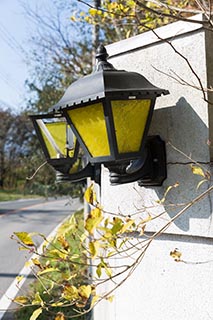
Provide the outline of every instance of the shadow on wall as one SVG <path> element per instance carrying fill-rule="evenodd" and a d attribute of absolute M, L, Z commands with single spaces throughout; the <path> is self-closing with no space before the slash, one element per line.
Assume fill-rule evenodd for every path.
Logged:
<path fill-rule="evenodd" d="M 200 117 L 183 96 L 177 102 L 175 106 L 161 109 L 155 109 L 152 124 L 149 134 L 159 134 L 167 143 L 167 164 L 168 176 L 162 188 L 154 188 L 160 200 L 163 198 L 168 187 L 178 183 L 179 186 L 170 190 L 166 197 L 165 208 L 169 216 L 172 218 L 187 204 L 208 188 L 208 182 L 203 183 L 198 189 L 199 182 L 204 179 L 202 176 L 193 174 L 192 169 L 193 162 L 190 158 L 199 163 L 204 171 L 209 169 L 209 163 L 210 159 L 209 147 L 207 143 L 209 132 L 207 127 Z M 174 222 L 177 227 L 183 231 L 188 231 L 190 228 L 190 219 L 208 219 L 211 214 L 211 199 L 207 197 L 195 204 Z"/>

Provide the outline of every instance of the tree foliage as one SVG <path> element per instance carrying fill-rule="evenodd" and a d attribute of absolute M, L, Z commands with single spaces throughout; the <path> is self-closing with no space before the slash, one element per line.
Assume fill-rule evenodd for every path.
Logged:
<path fill-rule="evenodd" d="M 83 216 L 82 212 L 77 212 L 61 225 L 54 240 L 48 239 L 43 235 L 35 232 L 31 234 L 24 232 L 15 232 L 13 238 L 17 240 L 21 250 L 32 250 L 36 252 L 28 265 L 38 280 L 32 285 L 30 290 L 27 295 L 23 295 L 16 297 L 14 301 L 21 307 L 16 314 L 17 319 L 29 319 L 30 315 L 34 319 L 38 318 L 42 320 L 53 319 L 65 319 L 65 313 L 68 318 L 80 319 L 77 310 L 87 306 L 87 302 L 92 292 L 92 288 L 88 282 L 88 274 L 85 250 L 85 240 L 84 233 Z M 36 245 L 36 237 L 40 237 L 44 240 L 42 252 L 38 252 Z M 17 277 L 17 285 L 20 285 L 23 278 Z M 86 320 L 85 316 L 81 316 L 80 320 Z M 74 307 L 77 303 L 76 311 Z"/>
<path fill-rule="evenodd" d="M 17 182 L 24 179 L 23 176 L 26 172 L 24 168 L 29 156 L 31 149 L 31 138 L 32 126 L 28 117 L 25 111 L 19 114 L 15 114 L 9 109 L 4 110 L 2 108 L 0 111 L 0 160 L 1 188 L 8 188 L 17 187 Z"/>
<path fill-rule="evenodd" d="M 6 173 L 7 169 L 6 149 L 6 147 L 8 140 L 9 132 L 11 128 L 11 124 L 13 121 L 13 117 L 10 110 L 2 110 L 4 109 L 0 110 L 0 187 L 3 188 L 5 184 Z"/>
<path fill-rule="evenodd" d="M 81 12 L 78 16 L 76 15 L 71 17 L 72 20 L 77 21 L 86 22 L 94 26 L 99 24 L 100 30 L 100 40 L 110 43 L 128 38 L 138 34 L 164 25 L 174 21 L 185 19 L 188 17 L 201 12 L 208 8 L 207 1 L 201 6 L 198 1 L 193 2 L 188 0 L 182 1 L 171 0 L 163 1 L 152 1 L 130 0 L 120 0 L 114 1 L 106 0 L 102 0 L 101 5 L 98 9 L 89 1 L 79 0 L 83 3 L 87 5 L 89 9 Z"/>

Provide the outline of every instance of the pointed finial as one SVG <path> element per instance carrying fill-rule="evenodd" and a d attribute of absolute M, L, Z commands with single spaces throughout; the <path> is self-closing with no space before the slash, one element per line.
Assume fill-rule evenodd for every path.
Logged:
<path fill-rule="evenodd" d="M 96 71 L 105 70 L 115 70 L 115 69 L 112 64 L 111 64 L 107 61 L 108 55 L 107 51 L 103 44 L 100 44 L 97 49 L 96 55 L 97 63 L 96 67 Z"/>
<path fill-rule="evenodd" d="M 97 59 L 101 61 L 106 61 L 107 57 L 108 59 L 108 54 L 106 49 L 104 45 L 102 44 L 100 44 L 97 49 L 96 55 L 96 59 Z"/>

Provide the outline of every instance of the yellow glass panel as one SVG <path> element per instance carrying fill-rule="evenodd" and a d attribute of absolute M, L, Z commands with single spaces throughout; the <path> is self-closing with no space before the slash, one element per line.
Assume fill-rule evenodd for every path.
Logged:
<path fill-rule="evenodd" d="M 46 129 L 44 131 L 43 127 L 40 127 L 41 133 L 43 137 L 45 143 L 50 156 L 50 158 L 54 158 L 65 157 L 67 156 L 67 132 L 68 128 L 66 122 L 54 122 L 50 123 L 46 123 L 45 125 Z M 72 157 L 74 153 L 74 146 L 73 149 L 69 151 L 69 157 Z"/>
<path fill-rule="evenodd" d="M 119 101 L 111 101 L 112 106 L 112 110 L 115 128 L 117 142 L 118 148 L 119 153 L 138 152 L 140 148 L 148 115 L 150 110 L 151 100 L 121 100 Z"/>
<path fill-rule="evenodd" d="M 72 121 L 77 130 L 89 151 L 93 157 L 104 156 L 110 156 L 110 151 L 107 132 L 104 115 L 103 107 L 102 103 L 98 103 L 88 106 L 71 110 L 68 111 L 68 115 Z"/>
<path fill-rule="evenodd" d="M 81 160 L 79 159 L 76 160 L 76 161 L 70 169 L 69 172 L 69 174 L 75 173 L 79 171 L 79 168 L 81 170 L 82 169 L 80 165 L 81 163 L 80 164 Z"/>

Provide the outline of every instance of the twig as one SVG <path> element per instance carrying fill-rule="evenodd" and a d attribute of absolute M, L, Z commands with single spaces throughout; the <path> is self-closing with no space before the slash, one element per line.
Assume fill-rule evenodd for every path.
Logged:
<path fill-rule="evenodd" d="M 26 177 L 26 180 L 32 180 L 38 172 L 43 166 L 47 164 L 47 162 L 46 160 L 43 164 L 38 167 L 31 177 Z"/>

